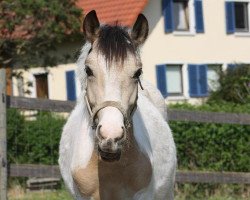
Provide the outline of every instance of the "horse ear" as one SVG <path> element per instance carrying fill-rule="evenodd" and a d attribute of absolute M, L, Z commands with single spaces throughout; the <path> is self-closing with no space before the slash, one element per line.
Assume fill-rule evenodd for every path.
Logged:
<path fill-rule="evenodd" d="M 83 32 L 86 39 L 92 43 L 96 40 L 98 31 L 100 27 L 100 24 L 96 14 L 96 12 L 97 11 L 93 10 L 86 15 L 84 20 L 83 23 Z"/>
<path fill-rule="evenodd" d="M 146 18 L 143 14 L 139 14 L 137 19 L 134 25 L 131 33 L 131 37 L 134 42 L 136 46 L 138 46 L 144 43 L 147 38 L 149 29 L 148 24 L 148 22 Z"/>

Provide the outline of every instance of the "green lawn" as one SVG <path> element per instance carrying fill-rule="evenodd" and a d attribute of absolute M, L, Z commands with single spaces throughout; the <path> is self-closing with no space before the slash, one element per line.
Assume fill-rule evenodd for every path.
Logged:
<path fill-rule="evenodd" d="M 234 197 L 224 196 L 218 196 L 216 195 L 217 196 L 212 196 L 208 198 L 207 197 L 205 198 L 200 199 L 196 198 L 186 198 L 186 197 L 182 195 L 179 195 L 175 197 L 175 200 L 247 200 L 247 198 Z"/>
<path fill-rule="evenodd" d="M 68 193 L 68 192 L 64 190 L 60 190 L 49 192 L 50 191 L 36 192 L 24 192 L 23 190 L 17 191 L 19 190 L 10 190 L 9 193 L 8 198 L 9 196 L 9 200 L 72 200 L 72 199 Z M 225 196 L 212 196 L 208 198 L 204 198 L 200 199 L 189 197 L 185 197 L 185 195 L 181 194 L 180 194 L 175 197 L 175 200 L 245 200 L 248 198 L 241 198 Z"/>
<path fill-rule="evenodd" d="M 26 192 L 20 187 L 16 187 L 11 189 L 8 191 L 8 199 L 11 200 L 72 200 L 71 196 L 69 194 L 66 190 L 46 191 L 32 192 Z"/>

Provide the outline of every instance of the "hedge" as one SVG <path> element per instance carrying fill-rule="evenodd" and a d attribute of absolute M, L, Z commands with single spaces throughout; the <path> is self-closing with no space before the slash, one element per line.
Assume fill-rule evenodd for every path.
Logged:
<path fill-rule="evenodd" d="M 250 142 L 250 125 L 238 125 L 222 124 L 206 123 L 184 122 L 170 122 L 170 126 L 172 130 L 177 148 L 178 164 L 180 169 L 203 170 L 228 171 L 233 171 L 248 172 L 250 164 L 250 150 L 249 146 Z M 220 104 L 216 103 L 217 104 L 204 104 L 200 106 L 193 106 L 189 104 L 182 104 L 170 105 L 170 107 L 175 108 L 193 110 L 209 111 L 232 112 L 250 112 L 249 105 L 228 104 L 224 103 Z"/>
<path fill-rule="evenodd" d="M 205 123 L 185 122 L 169 122 L 170 126 L 172 130 L 177 148 L 178 164 L 178 169 L 204 170 L 223 171 L 238 171 L 245 172 L 249 171 L 250 161 L 250 150 L 249 146 L 250 142 L 250 126 Z M 8 160 L 12 163 L 29 163 L 52 164 L 57 164 L 58 156 L 58 146 L 62 128 L 65 121 L 63 118 L 54 115 L 50 113 L 39 113 L 34 121 L 26 121 L 19 111 L 10 108 L 8 111 Z M 196 110 L 234 112 L 250 112 L 249 105 L 235 105 L 223 103 L 217 104 L 205 104 L 201 106 L 193 106 L 186 104 L 172 105 L 169 107 L 183 109 Z"/>
<path fill-rule="evenodd" d="M 21 163 L 44 164 L 57 164 L 59 143 L 60 138 L 63 125 L 66 121 L 62 117 L 54 116 L 53 114 L 44 112 L 40 112 L 33 117 L 37 119 L 35 121 L 34 119 L 29 121 L 25 120 L 23 115 L 21 115 L 19 111 L 14 109 L 8 109 L 7 116 L 7 135 L 8 161 L 11 163 Z"/>

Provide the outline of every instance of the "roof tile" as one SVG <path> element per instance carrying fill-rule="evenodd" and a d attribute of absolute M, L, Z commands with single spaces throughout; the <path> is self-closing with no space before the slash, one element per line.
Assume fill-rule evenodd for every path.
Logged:
<path fill-rule="evenodd" d="M 149 0 L 78 0 L 76 4 L 79 7 L 83 9 L 84 15 L 92 10 L 96 10 L 97 14 L 98 17 L 101 23 L 112 24 L 116 23 L 117 22 L 122 25 L 131 27 L 134 23 L 139 13 L 141 13 L 146 5 L 148 1 Z"/>

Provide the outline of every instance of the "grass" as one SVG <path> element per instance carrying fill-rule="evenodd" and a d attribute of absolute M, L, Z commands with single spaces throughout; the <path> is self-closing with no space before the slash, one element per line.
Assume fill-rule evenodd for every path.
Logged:
<path fill-rule="evenodd" d="M 206 198 L 198 198 L 200 199 L 196 198 L 188 198 L 181 196 L 177 196 L 176 195 L 175 200 L 247 200 L 246 198 L 242 199 L 244 198 L 238 198 L 226 196 L 216 196 L 218 195 Z"/>
<path fill-rule="evenodd" d="M 11 195 L 9 195 L 9 200 L 72 200 L 72 199 L 67 192 L 63 190 L 58 190 L 60 191 L 50 192 L 32 192 L 21 195 L 15 197 Z M 182 195 L 177 195 L 175 198 L 175 200 L 245 200 L 248 198 L 241 198 L 225 196 L 217 196 L 217 195 L 207 198 L 188 198 Z"/>
<path fill-rule="evenodd" d="M 8 200 L 72 200 L 72 198 L 69 193 L 65 190 L 64 189 L 52 191 L 39 191 L 35 192 L 33 191 L 29 192 L 25 192 L 25 190 L 20 186 L 15 186 L 8 190 Z"/>
<path fill-rule="evenodd" d="M 250 191 L 248 185 L 243 191 L 242 189 L 239 193 L 232 190 L 232 188 L 227 186 L 228 185 L 222 186 L 220 186 L 219 190 L 214 191 L 211 195 L 210 192 L 212 191 L 206 190 L 197 190 L 197 186 L 194 186 L 189 184 L 184 184 L 186 185 L 177 188 L 176 186 L 175 191 L 175 200 L 245 200 L 250 199 Z M 25 192 L 25 189 L 19 185 L 12 185 L 8 192 L 8 199 L 11 200 L 72 200 L 72 198 L 68 192 L 64 189 L 57 190 L 53 191 L 48 191 L 28 192 L 30 191 Z"/>

